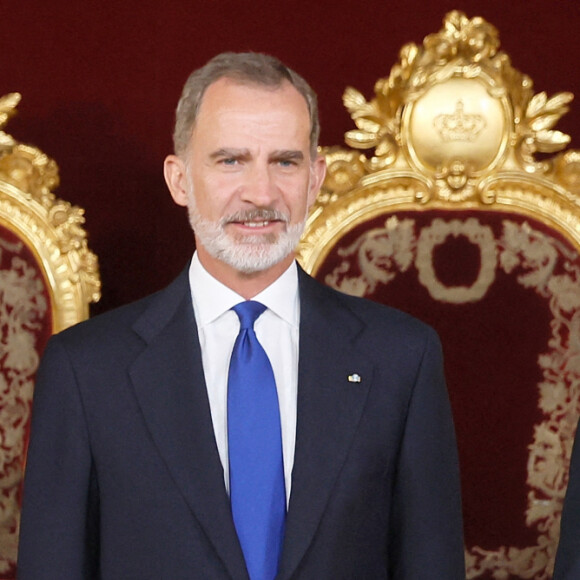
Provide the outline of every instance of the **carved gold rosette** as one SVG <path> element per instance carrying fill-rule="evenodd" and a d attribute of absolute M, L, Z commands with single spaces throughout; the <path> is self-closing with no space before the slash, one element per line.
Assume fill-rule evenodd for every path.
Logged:
<path fill-rule="evenodd" d="M 88 248 L 84 224 L 83 210 L 55 197 L 51 190 L 59 184 L 57 164 L 36 148 L 16 142 L 10 135 L 0 130 L 0 251 L 0 574 L 10 578 L 15 572 L 19 523 L 19 498 L 25 454 L 27 428 L 33 394 L 34 379 L 47 334 L 59 331 L 88 317 L 90 304 L 100 298 L 100 282 L 97 258 Z M 15 112 L 21 95 L 13 93 L 0 98 L 0 129 Z"/>
<path fill-rule="evenodd" d="M 504 221 L 502 238 L 497 240 L 479 221 L 438 221 L 416 238 L 412 221 L 387 216 L 403 211 L 446 210 L 457 214 L 462 210 L 510 213 L 541 222 L 565 237 L 580 253 L 580 151 L 561 152 L 571 139 L 554 128 L 573 98 L 572 93 L 534 93 L 532 80 L 512 67 L 509 57 L 500 50 L 498 31 L 481 17 L 469 18 L 457 10 L 446 15 L 442 30 L 425 38 L 422 45 L 408 44 L 401 48 L 399 62 L 392 67 L 389 77 L 377 80 L 371 102 L 354 88 L 347 88 L 342 99 L 356 127 L 345 134 L 346 147 L 322 148 L 328 167 L 326 180 L 309 217 L 297 255 L 305 270 L 315 275 L 337 242 L 360 224 L 385 215 L 384 228 L 354 242 L 343 254 L 354 253 L 374 235 L 389 239 L 388 255 L 379 255 L 380 264 L 359 264 L 362 277 L 346 279 L 340 272 L 325 281 L 353 294 L 365 295 L 377 283 L 388 283 L 390 277 L 415 263 L 419 277 L 434 299 L 450 302 L 475 301 L 484 295 L 498 268 L 509 274 L 513 259 L 520 265 L 533 264 L 534 251 L 542 247 L 547 261 L 559 243 L 528 226 Z M 538 361 L 545 380 L 538 387 L 538 407 L 545 418 L 536 428 L 529 446 L 527 526 L 538 532 L 538 545 L 521 548 L 500 545 L 496 550 L 466 547 L 467 577 L 473 579 L 491 573 L 494 578 L 522 577 L 547 580 L 551 577 L 574 432 L 580 409 L 580 393 L 570 375 L 561 382 L 554 373 L 550 352 Z M 449 289 L 438 283 L 432 268 L 432 249 L 448 235 L 463 235 L 480 249 L 482 268 L 475 284 L 469 289 Z M 576 268 L 570 266 L 568 275 L 539 281 L 538 274 L 517 281 L 549 298 L 556 328 L 567 327 L 570 336 L 579 339 L 580 296 Z M 551 344 L 559 344 L 556 335 Z"/>

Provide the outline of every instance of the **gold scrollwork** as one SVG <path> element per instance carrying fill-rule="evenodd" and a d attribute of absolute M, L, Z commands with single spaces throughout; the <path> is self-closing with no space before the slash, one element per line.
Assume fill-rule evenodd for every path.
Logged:
<path fill-rule="evenodd" d="M 59 184 L 58 168 L 55 162 L 35 147 L 18 143 L 3 131 L 0 136 L 0 218 L 6 227 L 14 230 L 16 234 L 24 238 L 38 255 L 52 290 L 55 310 L 54 331 L 60 330 L 88 316 L 88 304 L 100 299 L 100 281 L 97 257 L 89 250 L 84 225 L 84 210 L 56 197 L 51 191 Z M 0 127 L 13 114 L 21 96 L 14 93 L 0 99 Z"/>
<path fill-rule="evenodd" d="M 374 98 L 368 102 L 358 90 L 348 87 L 342 99 L 356 127 L 344 135 L 350 149 L 336 147 L 321 151 L 328 156 L 328 173 L 319 201 L 313 206 L 297 255 L 306 271 L 316 274 L 339 241 L 362 224 L 380 217 L 385 223 L 342 249 L 338 267 L 328 275 L 327 282 L 353 294 L 369 295 L 378 283 L 388 283 L 392 277 L 417 263 L 418 242 L 408 212 L 438 211 L 460 221 L 463 211 L 469 212 L 468 220 L 476 210 L 519 216 L 513 223 L 503 217 L 504 228 L 501 239 L 470 238 L 480 249 L 481 263 L 488 268 L 477 289 L 480 294 L 494 278 L 490 267 L 517 275 L 516 282 L 546 298 L 553 314 L 549 350 L 537 360 L 543 376 L 537 403 L 545 418 L 535 426 L 528 459 L 528 499 L 525 524 L 538 532 L 537 543 L 528 547 L 500 546 L 493 550 L 471 545 L 466 551 L 467 577 L 473 580 L 490 573 L 496 578 L 518 577 L 548 580 L 552 572 L 571 451 L 580 405 L 580 272 L 576 255 L 580 250 L 580 150 L 564 151 L 571 138 L 554 128 L 572 101 L 572 93 L 534 93 L 532 79 L 512 67 L 509 56 L 500 50 L 498 30 L 480 17 L 470 19 L 457 10 L 446 15 L 442 30 L 426 37 L 421 45 L 406 43 L 388 77 L 375 82 Z M 557 234 L 552 237 L 521 222 L 522 218 L 538 221 Z M 558 233 L 574 246 L 574 257 L 557 241 Z M 455 288 L 443 288 L 442 300 L 453 300 Z M 476 285 L 472 285 L 460 300 L 475 298 Z M 430 258 L 436 239 L 427 244 L 426 264 Z M 426 285 L 432 289 L 435 276 L 430 272 Z M 397 219 L 398 212 L 405 212 L 405 219 Z M 356 269 L 349 265 L 358 256 Z"/>
<path fill-rule="evenodd" d="M 100 281 L 97 257 L 88 249 L 83 210 L 57 198 L 51 191 L 59 184 L 58 168 L 55 162 L 35 147 L 21 144 L 5 132 L 0 130 L 0 226 L 11 232 L 21 241 L 16 244 L 0 236 L 0 252 L 14 252 L 8 268 L 0 270 L 0 314 L 2 319 L 0 391 L 0 574 L 13 573 L 16 563 L 19 516 L 19 494 L 25 450 L 25 436 L 33 394 L 34 375 L 40 360 L 36 332 L 43 326 L 47 311 L 51 311 L 52 331 L 56 332 L 88 317 L 90 304 L 100 298 Z M 0 128 L 14 115 L 21 95 L 13 93 L 0 98 Z M 36 260 L 39 269 L 32 268 L 18 255 L 17 250 L 27 246 Z"/>
<path fill-rule="evenodd" d="M 454 11 L 446 15 L 442 30 L 425 38 L 422 47 L 410 42 L 401 49 L 398 63 L 393 66 L 389 77 L 380 79 L 375 84 L 375 98 L 369 101 L 356 89 L 349 87 L 344 92 L 343 101 L 357 128 L 346 132 L 345 142 L 354 149 L 372 150 L 371 156 L 362 158 L 365 172 L 370 173 L 397 167 L 402 161 L 402 153 L 425 174 L 452 172 L 451 165 L 459 161 L 479 167 L 477 175 L 481 180 L 497 165 L 522 169 L 528 172 L 548 173 L 552 168 L 548 160 L 536 161 L 535 153 L 554 153 L 563 149 L 570 141 L 570 137 L 554 128 L 574 96 L 567 91 L 550 97 L 544 92 L 534 94 L 532 79 L 513 68 L 509 57 L 499 49 L 500 43 L 497 29 L 480 17 L 469 19 L 462 12 Z M 460 93 L 470 92 L 469 103 L 462 99 L 454 101 L 455 111 L 446 110 L 443 105 L 450 94 L 457 94 L 454 82 L 468 81 Z M 482 191 L 471 179 L 460 199 L 474 197 Z M 449 200 L 449 190 L 441 180 L 434 182 L 434 194 L 430 198 L 437 199 L 440 191 Z M 432 118 L 433 134 L 429 142 L 425 141 L 426 118 Z M 414 128 L 409 118 L 420 104 L 423 113 Z M 417 150 L 422 142 L 430 160 L 425 161 Z M 459 145 L 466 142 L 470 144 L 466 151 Z M 460 158 L 462 150 L 468 157 Z M 432 156 L 440 158 L 434 164 Z"/>

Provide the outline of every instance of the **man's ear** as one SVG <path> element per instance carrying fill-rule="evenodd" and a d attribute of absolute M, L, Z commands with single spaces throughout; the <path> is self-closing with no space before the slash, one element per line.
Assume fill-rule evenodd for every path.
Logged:
<path fill-rule="evenodd" d="M 175 203 L 181 206 L 188 206 L 188 188 L 186 168 L 184 163 L 181 158 L 175 155 L 168 155 L 164 162 L 164 177 L 170 192 Z"/>
<path fill-rule="evenodd" d="M 311 165 L 311 174 L 310 185 L 308 195 L 308 206 L 311 207 L 316 199 L 318 193 L 323 183 L 326 172 L 326 161 L 324 156 L 319 154 Z"/>

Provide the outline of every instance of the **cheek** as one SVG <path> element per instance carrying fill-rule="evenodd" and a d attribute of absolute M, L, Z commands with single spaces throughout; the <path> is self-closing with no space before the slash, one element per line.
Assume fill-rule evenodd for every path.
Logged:
<path fill-rule="evenodd" d="M 198 178 L 194 180 L 193 187 L 193 192 L 196 205 L 199 212 L 202 216 L 211 219 L 217 219 L 221 217 L 228 205 L 236 185 L 231 183 L 231 180 L 225 179 L 221 176 L 216 176 L 212 175 Z"/>
<path fill-rule="evenodd" d="M 300 208 L 308 206 L 310 204 L 311 190 L 311 181 L 309 172 L 296 177 L 295 175 L 293 179 L 289 179 L 285 185 L 286 199 L 290 206 L 291 207 Z"/>
<path fill-rule="evenodd" d="M 305 219 L 310 206 L 308 192 L 305 186 L 288 193 L 285 197 L 285 206 L 290 213 L 292 223 L 297 223 Z"/>

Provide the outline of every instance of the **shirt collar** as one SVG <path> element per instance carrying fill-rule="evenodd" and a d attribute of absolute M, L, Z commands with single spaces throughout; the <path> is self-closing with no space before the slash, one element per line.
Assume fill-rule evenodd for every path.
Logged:
<path fill-rule="evenodd" d="M 240 302 L 244 301 L 244 298 L 209 274 L 200 261 L 195 251 L 189 270 L 189 279 L 195 316 L 199 327 L 203 327 L 211 323 Z M 252 299 L 262 303 L 271 311 L 291 325 L 299 328 L 299 308 L 298 275 L 296 263 L 293 261 L 286 271 L 269 286 Z"/>

